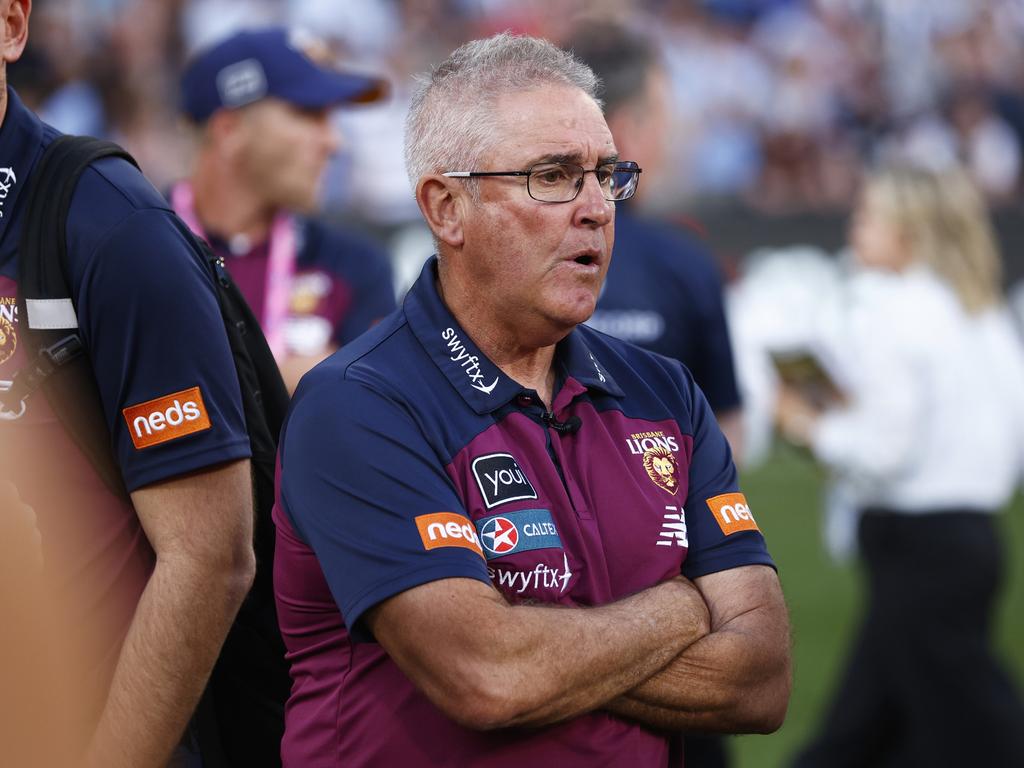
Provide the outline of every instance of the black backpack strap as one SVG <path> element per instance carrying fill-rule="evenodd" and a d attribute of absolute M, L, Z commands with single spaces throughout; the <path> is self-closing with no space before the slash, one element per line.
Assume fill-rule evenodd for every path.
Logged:
<path fill-rule="evenodd" d="M 121 157 L 137 167 L 135 160 L 118 145 L 89 137 L 62 136 L 48 145 L 29 179 L 22 208 L 25 217 L 18 252 L 18 305 L 20 336 L 29 354 L 30 365 L 15 375 L 9 396 L 27 397 L 36 389 L 42 389 L 54 411 L 72 438 L 89 459 L 107 486 L 119 496 L 128 497 L 115 457 L 108 426 L 89 360 L 83 352 L 71 290 L 66 271 L 67 252 L 66 231 L 71 200 L 80 177 L 88 166 L 105 157 Z"/>
<path fill-rule="evenodd" d="M 202 717 L 202 706 L 198 724 L 205 765 L 215 768 L 225 765 L 241 768 L 280 768 L 280 744 L 284 729 L 284 707 L 292 685 L 277 619 L 272 583 L 273 559 L 276 531 L 270 515 L 274 502 L 274 480 L 277 443 L 289 399 L 280 371 L 255 316 L 220 259 L 203 240 L 198 241 L 218 280 L 217 293 L 238 376 L 251 446 L 255 520 L 254 543 L 257 565 L 254 583 L 229 633 L 211 678 L 206 697 L 213 706 L 215 725 Z M 228 759 L 223 763 L 209 757 L 219 751 Z"/>

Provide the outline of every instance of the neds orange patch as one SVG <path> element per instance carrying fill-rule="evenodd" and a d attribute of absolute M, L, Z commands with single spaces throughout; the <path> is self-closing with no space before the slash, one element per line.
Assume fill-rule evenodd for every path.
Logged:
<path fill-rule="evenodd" d="M 709 498 L 706 502 L 723 533 L 727 536 L 745 530 L 759 530 L 746 501 L 745 496 L 741 493 L 728 493 Z"/>
<path fill-rule="evenodd" d="M 189 434 L 210 429 L 211 423 L 199 387 L 190 388 L 123 409 L 123 413 L 134 445 L 138 450 L 170 441 Z"/>
<path fill-rule="evenodd" d="M 415 520 L 424 548 L 428 550 L 445 547 L 458 547 L 470 549 L 482 557 L 484 556 L 475 527 L 465 516 L 450 512 L 439 512 L 417 516 Z"/>

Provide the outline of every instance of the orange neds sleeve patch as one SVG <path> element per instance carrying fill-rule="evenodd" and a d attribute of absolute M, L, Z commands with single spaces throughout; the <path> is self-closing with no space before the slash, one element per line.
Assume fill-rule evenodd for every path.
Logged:
<path fill-rule="evenodd" d="M 727 536 L 743 530 L 759 530 L 746 501 L 745 496 L 741 493 L 730 493 L 720 495 L 707 499 L 707 504 L 723 533 Z"/>
<path fill-rule="evenodd" d="M 415 520 L 424 548 L 428 550 L 444 547 L 460 547 L 472 550 L 483 558 L 484 556 L 475 527 L 465 516 L 450 512 L 438 512 L 417 516 Z"/>
<path fill-rule="evenodd" d="M 193 387 L 188 389 L 125 408 L 123 412 L 135 449 L 142 449 L 210 428 L 211 424 L 199 387 Z"/>

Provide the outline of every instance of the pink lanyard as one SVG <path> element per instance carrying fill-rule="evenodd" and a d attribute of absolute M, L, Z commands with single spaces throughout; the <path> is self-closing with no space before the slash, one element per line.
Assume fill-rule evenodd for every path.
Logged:
<path fill-rule="evenodd" d="M 283 212 L 275 216 L 270 232 L 268 261 L 262 322 L 262 329 L 275 359 L 280 363 L 287 355 L 287 346 L 285 338 L 285 323 L 288 313 L 292 283 L 297 255 L 296 247 L 295 224 L 293 217 Z M 207 237 L 195 212 L 193 189 L 188 181 L 180 181 L 171 188 L 171 203 L 176 212 L 195 234 L 201 237 Z"/>

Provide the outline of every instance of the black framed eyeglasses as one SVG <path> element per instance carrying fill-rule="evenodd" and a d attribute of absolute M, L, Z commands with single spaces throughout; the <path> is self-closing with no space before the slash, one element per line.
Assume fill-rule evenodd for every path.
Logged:
<path fill-rule="evenodd" d="M 451 171 L 441 174 L 450 178 L 507 177 L 526 177 L 528 194 L 535 200 L 554 203 L 570 202 L 576 198 L 582 188 L 586 174 L 591 173 L 595 175 L 604 197 L 607 201 L 619 201 L 628 199 L 634 195 L 638 185 L 639 175 L 642 171 L 636 162 L 624 161 L 603 164 L 589 170 L 573 163 L 542 163 L 531 166 L 528 170 L 516 171 Z"/>

